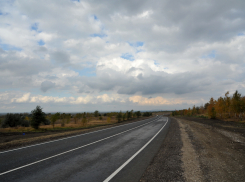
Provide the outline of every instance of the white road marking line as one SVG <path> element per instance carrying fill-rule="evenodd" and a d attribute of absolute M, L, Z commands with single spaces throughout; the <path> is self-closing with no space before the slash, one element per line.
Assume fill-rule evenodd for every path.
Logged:
<path fill-rule="evenodd" d="M 98 140 L 94 142 L 81 146 L 67 151 L 66 152 L 62 152 L 62 153 L 51 156 L 37 161 L 23 166 L 9 170 L 5 172 L 1 173 L 0 172 L 0 176 L 6 174 L 17 170 L 20 169 L 30 166 L 34 164 L 39 163 L 46 160 L 62 155 L 76 150 L 80 149 L 85 147 L 99 142 L 113 137 L 129 131 L 140 127 L 150 123 L 154 122 L 155 120 L 148 122 L 139 126 L 132 128 L 128 130 L 126 130 L 117 134 L 107 137 L 103 139 Z"/>
<path fill-rule="evenodd" d="M 98 132 L 106 130 L 115 128 L 128 125 L 140 122 L 140 121 L 138 121 L 136 122 L 130 123 L 122 125 L 117 126 L 104 129 L 91 132 L 90 132 L 83 134 L 76 135 L 72 136 L 59 139 L 50 141 L 37 144 L 27 146 L 19 148 L 9 150 L 0 152 L 0 154 L 14 151 L 27 148 L 35 146 L 37 146 L 45 144 L 54 142 L 63 140 L 77 137 L 89 134 Z M 148 118 L 150 119 L 141 120 L 141 121 L 145 121 L 153 118 Z"/>
<path fill-rule="evenodd" d="M 167 121 L 164 125 L 151 139 L 139 150 L 130 158 L 115 171 L 107 178 L 102 182 L 108 182 L 118 173 L 131 161 L 143 150 L 146 146 L 150 144 L 150 143 L 162 130 L 168 122 L 168 118 Z"/>

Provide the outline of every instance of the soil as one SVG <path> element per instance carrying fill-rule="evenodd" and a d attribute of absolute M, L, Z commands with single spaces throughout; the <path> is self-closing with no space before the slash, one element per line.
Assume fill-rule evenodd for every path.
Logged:
<path fill-rule="evenodd" d="M 112 127 L 118 125 L 130 123 L 149 118 L 150 117 L 142 117 L 138 118 L 134 118 L 118 123 L 102 126 L 97 126 L 93 128 L 86 129 L 77 129 L 57 130 L 52 130 L 41 132 L 27 132 L 23 134 L 22 132 L 10 132 L 6 133 L 0 132 L 0 151 L 17 147 L 21 147 L 32 144 L 48 141 L 74 135 L 85 133 L 102 129 Z"/>
<path fill-rule="evenodd" d="M 245 181 L 245 125 L 237 122 L 223 122 L 225 121 L 207 119 L 190 117 L 177 117 L 175 118 L 171 118 L 171 124 L 170 129 L 163 143 L 161 148 L 142 177 L 141 181 L 206 181 L 220 181 L 224 182 L 229 181 Z M 175 160 L 171 160 L 171 150 Z M 173 162 L 169 166 L 169 161 Z"/>

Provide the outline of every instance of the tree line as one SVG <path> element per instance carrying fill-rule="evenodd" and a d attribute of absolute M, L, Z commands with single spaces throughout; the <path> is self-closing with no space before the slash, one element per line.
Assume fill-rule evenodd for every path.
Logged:
<path fill-rule="evenodd" d="M 210 102 L 208 102 L 201 106 L 197 107 L 195 105 L 191 108 L 176 111 L 172 112 L 173 117 L 174 116 L 179 115 L 193 116 L 200 115 L 200 114 L 208 116 L 208 118 L 214 119 L 216 118 L 220 119 L 224 119 L 233 118 L 242 120 L 244 118 L 245 104 L 245 96 L 243 96 L 236 90 L 234 94 L 230 96 L 229 95 L 229 91 L 225 93 L 225 97 L 219 97 L 216 101 L 212 96 L 209 101 Z"/>
<path fill-rule="evenodd" d="M 142 112 L 138 111 L 134 112 L 133 110 L 125 112 L 126 113 L 118 112 L 114 112 L 106 113 L 102 114 L 97 110 L 92 113 L 85 112 L 81 113 L 77 113 L 73 115 L 69 113 L 62 113 L 58 112 L 54 114 L 47 114 L 43 112 L 41 107 L 37 105 L 35 109 L 31 111 L 31 114 L 25 113 L 16 114 L 10 113 L 6 114 L 6 115 L 1 123 L 1 127 L 3 128 L 12 127 L 19 127 L 17 126 L 27 127 L 31 126 L 35 129 L 39 128 L 41 124 L 48 125 L 52 125 L 54 130 L 55 125 L 58 120 L 60 121 L 61 127 L 64 127 L 65 125 L 70 123 L 72 117 L 75 124 L 77 124 L 79 120 L 83 127 L 84 126 L 85 126 L 91 121 L 92 117 L 95 117 L 101 120 L 103 119 L 102 115 L 107 117 L 107 122 L 110 123 L 111 121 L 111 117 L 116 117 L 119 123 L 120 122 L 127 120 L 131 118 L 143 116 L 147 117 L 152 116 L 152 113 L 148 112 L 140 113 Z"/>

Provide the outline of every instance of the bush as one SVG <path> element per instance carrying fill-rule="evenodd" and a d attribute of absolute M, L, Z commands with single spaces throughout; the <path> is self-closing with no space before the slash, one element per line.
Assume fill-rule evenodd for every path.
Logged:
<path fill-rule="evenodd" d="M 46 118 L 45 119 L 43 122 L 44 125 L 50 125 L 51 123 L 51 121 Z"/>
<path fill-rule="evenodd" d="M 30 126 L 30 122 L 26 120 L 23 120 L 21 124 L 21 126 L 25 127 L 29 127 Z"/>
<path fill-rule="evenodd" d="M 150 112 L 145 112 L 144 111 L 143 116 L 147 117 L 152 116 L 152 113 Z"/>
<path fill-rule="evenodd" d="M 2 123 L 1 122 L 1 126 L 4 128 L 9 127 L 14 127 L 21 126 L 28 127 L 30 125 L 29 121 L 25 120 L 25 116 L 22 114 L 16 114 L 8 113 L 5 117 Z"/>

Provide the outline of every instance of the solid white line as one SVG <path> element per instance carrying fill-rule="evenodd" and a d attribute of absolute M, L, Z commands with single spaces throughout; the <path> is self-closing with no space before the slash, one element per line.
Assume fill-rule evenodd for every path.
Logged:
<path fill-rule="evenodd" d="M 68 139 L 77 137 L 89 134 L 98 132 L 106 130 L 115 128 L 128 125 L 136 123 L 143 121 L 145 121 L 153 118 L 148 118 L 150 119 L 147 119 L 131 123 L 126 124 L 113 127 L 108 128 L 95 131 L 82 134 L 72 136 L 63 138 L 50 141 L 37 144 L 27 146 L 18 148 L 5 151 L 0 152 L 0 154 L 14 151 L 18 150 L 32 147 L 41 145 L 54 142 Z"/>
<path fill-rule="evenodd" d="M 154 122 L 155 120 L 148 122 L 139 126 L 132 128 L 128 130 L 126 130 L 117 134 L 115 134 L 111 136 L 96 141 L 82 146 L 69 150 L 68 151 L 57 154 L 43 159 L 37 161 L 23 166 L 9 170 L 5 172 L 1 173 L 0 172 L 0 176 L 11 172 L 20 169 L 30 166 L 34 164 L 39 163 L 46 160 L 62 155 L 76 150 L 80 149 L 85 147 L 99 142 L 113 137 L 124 133 L 129 131 L 140 127 L 150 123 Z"/>
<path fill-rule="evenodd" d="M 168 122 L 168 118 L 167 117 L 167 121 L 164 125 L 151 139 L 139 150 L 131 157 L 123 164 L 115 171 L 107 178 L 102 182 L 108 182 L 118 173 L 131 161 L 144 149 L 147 145 L 149 145 L 152 140 L 160 133 L 167 123 Z"/>

